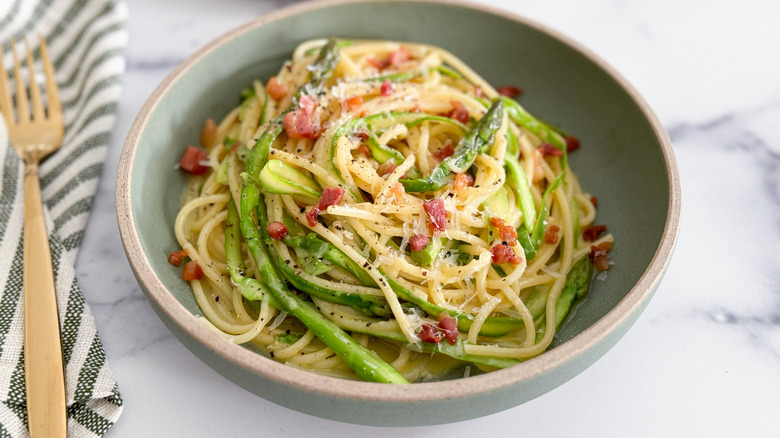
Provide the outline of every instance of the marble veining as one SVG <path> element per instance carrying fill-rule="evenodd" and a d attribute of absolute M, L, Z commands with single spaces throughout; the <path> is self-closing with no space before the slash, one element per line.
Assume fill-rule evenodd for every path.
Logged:
<path fill-rule="evenodd" d="M 780 60 L 775 54 L 780 31 L 775 22 L 780 4 L 750 0 L 737 5 L 721 0 L 703 4 L 695 2 L 616 0 L 525 2 L 479 1 L 535 19 L 578 40 L 618 69 L 645 96 L 669 131 L 677 157 L 683 189 L 683 217 L 679 241 L 667 275 L 639 321 L 609 353 L 573 380 L 527 404 L 491 416 L 457 424 L 403 429 L 403 434 L 416 437 L 459 436 L 599 436 L 776 436 L 776 410 L 780 402 L 780 193 L 780 82 L 776 81 Z M 124 255 L 117 229 L 114 200 L 116 167 L 125 135 L 148 95 L 176 65 L 208 41 L 257 16 L 288 3 L 282 0 L 266 1 L 225 0 L 217 6 L 210 0 L 176 1 L 132 0 L 130 6 L 130 36 L 123 93 L 105 167 L 77 265 L 77 273 L 126 402 L 124 414 L 108 437 L 169 436 L 352 436 L 395 437 L 399 430 L 348 425 L 306 416 L 260 399 L 222 378 L 189 353 L 157 318 L 135 280 Z"/>

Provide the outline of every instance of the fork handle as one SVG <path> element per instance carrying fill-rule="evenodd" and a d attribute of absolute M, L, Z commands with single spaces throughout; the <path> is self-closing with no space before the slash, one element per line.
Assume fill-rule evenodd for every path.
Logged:
<path fill-rule="evenodd" d="M 43 212 L 37 160 L 33 159 L 26 163 L 24 180 L 25 194 L 23 288 L 24 296 L 24 336 L 25 374 L 29 430 L 31 438 L 42 437 L 66 437 L 67 429 L 66 400 L 63 361 L 55 287 L 49 243 Z"/>

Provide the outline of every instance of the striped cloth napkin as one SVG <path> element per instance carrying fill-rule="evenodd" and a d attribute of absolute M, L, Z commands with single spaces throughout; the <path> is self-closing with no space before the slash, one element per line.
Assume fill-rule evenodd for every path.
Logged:
<path fill-rule="evenodd" d="M 75 278 L 74 265 L 102 168 L 121 90 L 121 76 L 125 67 L 124 52 L 127 42 L 126 5 L 117 0 L 0 0 L 0 39 L 5 55 L 2 65 L 11 74 L 12 59 L 10 39 L 17 39 L 17 53 L 22 54 L 23 46 L 19 41 L 26 37 L 37 57 L 37 35 L 46 37 L 50 56 L 54 65 L 64 113 L 65 135 L 61 148 L 40 165 L 41 185 L 55 277 L 65 363 L 69 437 L 100 437 L 115 423 L 122 411 L 122 400 L 97 333 L 93 317 Z M 22 277 L 23 165 L 9 142 L 7 130 L 0 118 L 0 305 L 0 437 L 28 437 L 24 374 Z M 44 77 L 36 77 L 40 85 Z"/>

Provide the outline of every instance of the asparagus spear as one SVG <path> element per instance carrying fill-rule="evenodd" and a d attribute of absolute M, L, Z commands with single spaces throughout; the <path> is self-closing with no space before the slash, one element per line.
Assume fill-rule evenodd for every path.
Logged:
<path fill-rule="evenodd" d="M 270 125 L 260 138 L 247 159 L 246 172 L 250 177 L 242 186 L 240 211 L 241 215 L 240 229 L 256 262 L 262 289 L 269 292 L 280 302 L 281 308 L 296 317 L 338 356 L 360 376 L 369 381 L 389 383 L 409 383 L 406 379 L 394 368 L 380 358 L 376 353 L 365 348 L 332 322 L 324 317 L 312 304 L 304 301 L 288 288 L 273 265 L 263 241 L 271 239 L 266 229 L 267 221 L 260 188 L 253 181 L 257 180 L 260 170 L 265 165 L 270 147 L 283 128 L 283 115 L 279 115 Z M 322 49 L 316 62 L 311 68 L 311 82 L 297 91 L 296 97 L 305 90 L 316 89 L 331 73 L 338 60 L 338 53 L 335 41 L 331 39 Z M 294 97 L 292 106 L 287 111 L 294 109 L 298 99 Z"/>
<path fill-rule="evenodd" d="M 507 154 L 505 157 L 505 166 L 508 171 L 508 175 L 515 188 L 515 196 L 518 206 L 523 214 L 523 220 L 524 224 L 527 229 L 533 229 L 536 217 L 536 210 L 526 175 L 519 163 L 517 159 L 514 155 Z"/>
<path fill-rule="evenodd" d="M 480 119 L 475 128 L 466 135 L 461 142 L 460 146 L 453 155 L 445 159 L 433 170 L 429 176 L 419 179 L 400 179 L 407 192 L 425 192 L 438 190 L 446 185 L 449 175 L 453 172 L 459 173 L 464 172 L 470 167 L 478 155 L 485 152 L 489 146 L 493 143 L 496 132 L 500 128 L 503 116 L 503 101 L 498 98 L 492 105 L 485 115 Z"/>
<path fill-rule="evenodd" d="M 416 305 L 428 314 L 437 318 L 439 314 L 445 313 L 455 318 L 458 322 L 458 330 L 465 332 L 469 330 L 474 320 L 474 316 L 441 307 L 429 302 L 425 299 L 414 294 L 396 281 L 382 272 L 383 277 L 388 284 L 398 296 L 400 298 Z M 480 331 L 480 335 L 493 337 L 502 336 L 512 331 L 523 327 L 523 321 L 518 319 L 503 317 L 488 317 L 485 321 Z"/>
<path fill-rule="evenodd" d="M 333 245 L 321 239 L 314 233 L 310 233 L 305 236 L 288 236 L 283 239 L 284 243 L 293 248 L 302 249 L 320 257 L 351 273 L 366 286 L 377 286 L 373 279 L 351 259 L 345 255 L 342 251 Z"/>
<path fill-rule="evenodd" d="M 285 221 L 292 234 L 284 238 L 284 243 L 294 248 L 302 248 L 314 254 L 322 254 L 323 258 L 332 262 L 361 280 L 366 286 L 376 286 L 375 282 L 367 273 L 364 268 L 360 266 L 333 245 L 313 233 L 302 236 L 303 230 L 291 220 L 285 217 Z M 441 313 L 446 313 L 458 319 L 460 330 L 467 331 L 471 326 L 474 317 L 445 309 L 415 295 L 410 291 L 386 275 L 382 273 L 388 284 L 401 299 L 416 305 L 428 314 L 437 317 Z M 524 325 L 522 320 L 504 317 L 488 317 L 479 333 L 484 336 L 501 336 Z"/>
<path fill-rule="evenodd" d="M 333 136 L 327 153 L 329 158 L 328 164 L 332 172 L 340 178 L 341 174 L 334 161 L 336 146 L 340 138 L 353 132 L 363 129 L 369 129 L 368 147 L 374 159 L 381 163 L 391 160 L 398 165 L 404 160 L 403 155 L 396 150 L 378 143 L 375 132 L 385 129 L 398 124 L 403 124 L 409 128 L 427 121 L 437 122 L 450 124 L 459 128 L 464 132 L 469 131 L 465 125 L 455 120 L 445 117 L 422 113 L 402 112 L 392 112 L 371 115 L 366 117 L 353 119 L 337 128 Z"/>
<path fill-rule="evenodd" d="M 287 280 L 295 287 L 300 290 L 323 300 L 346 305 L 369 315 L 386 317 L 392 315 L 392 313 L 384 297 L 372 295 L 347 293 L 331 290 L 325 287 L 312 283 L 301 276 L 298 264 L 291 265 L 288 261 L 279 256 L 273 248 L 269 248 L 272 253 L 276 256 L 276 265 L 278 269 Z"/>
<path fill-rule="evenodd" d="M 593 266 L 588 256 L 584 256 L 574 264 L 567 277 L 567 280 L 555 306 L 555 324 L 556 330 L 560 329 L 561 325 L 571 310 L 575 301 L 583 297 L 587 292 L 589 288 L 593 271 Z M 537 330 L 536 342 L 539 342 L 544 335 L 546 328 L 546 321 L 542 321 Z"/>
<path fill-rule="evenodd" d="M 315 301 L 317 305 L 323 307 L 328 318 L 341 327 L 352 332 L 362 333 L 407 345 L 414 350 L 432 353 L 440 353 L 462 361 L 482 364 L 497 368 L 506 368 L 520 363 L 518 359 L 508 358 L 502 358 L 489 356 L 473 355 L 466 353 L 463 347 L 469 343 L 462 339 L 457 339 L 454 345 L 450 344 L 447 340 L 437 343 L 422 342 L 412 345 L 407 343 L 407 339 L 395 320 L 389 325 L 390 321 L 367 322 L 363 319 L 352 318 L 348 313 L 339 311 L 337 305 L 332 306 L 320 301 Z M 380 329 L 376 329 L 377 325 L 384 326 Z"/>
<path fill-rule="evenodd" d="M 416 77 L 425 75 L 434 69 L 447 76 L 457 79 L 462 78 L 462 75 L 450 67 L 443 65 L 435 67 L 428 68 L 418 71 L 410 71 L 377 76 L 360 80 L 363 82 L 369 82 L 389 80 L 394 83 L 407 81 Z"/>
<path fill-rule="evenodd" d="M 245 268 L 242 261 L 238 212 L 232 200 L 228 202 L 228 213 L 226 221 L 225 236 L 225 244 L 227 267 L 232 280 L 237 286 L 241 294 L 249 301 L 268 300 L 269 304 L 278 309 L 280 305 L 279 301 L 272 295 L 266 292 L 258 280 L 253 278 L 244 276 Z"/>
<path fill-rule="evenodd" d="M 527 111 L 516 101 L 507 97 L 502 97 L 508 114 L 511 119 L 537 136 L 544 142 L 548 142 L 566 154 L 566 145 L 564 139 L 557 133 L 555 129 L 533 116 Z"/>

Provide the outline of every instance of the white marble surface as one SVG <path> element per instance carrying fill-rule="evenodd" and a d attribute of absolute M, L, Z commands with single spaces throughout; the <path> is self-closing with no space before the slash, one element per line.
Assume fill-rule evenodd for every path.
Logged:
<path fill-rule="evenodd" d="M 214 37 L 284 3 L 246 0 L 196 1 L 130 0 L 130 41 L 124 92 L 108 158 L 76 269 L 126 403 L 123 415 L 108 437 L 316 436 L 511 436 L 777 436 L 780 377 L 780 142 L 774 135 L 780 127 L 780 60 L 778 56 L 780 3 L 756 0 L 732 1 L 616 0 L 511 2 L 482 1 L 531 17 L 576 39 L 615 66 L 648 99 L 671 136 L 680 168 L 683 191 L 683 222 L 677 250 L 668 273 L 645 313 L 619 344 L 585 372 L 550 393 L 502 413 L 462 423 L 400 430 L 348 425 L 300 414 L 258 398 L 221 377 L 189 353 L 159 321 L 134 279 L 122 249 L 116 225 L 114 196 L 116 167 L 122 144 L 136 113 L 152 90 L 180 61 Z"/>

